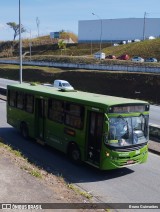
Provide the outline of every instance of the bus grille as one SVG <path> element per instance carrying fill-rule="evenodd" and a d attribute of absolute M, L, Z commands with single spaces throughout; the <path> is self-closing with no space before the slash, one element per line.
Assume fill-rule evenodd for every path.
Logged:
<path fill-rule="evenodd" d="M 142 143 L 144 144 L 141 144 L 129 147 L 125 147 L 123 146 L 124 147 L 119 147 L 107 146 L 108 149 L 113 150 L 119 152 L 128 152 L 138 150 L 144 147 L 144 145 L 145 147 L 147 143 Z"/>

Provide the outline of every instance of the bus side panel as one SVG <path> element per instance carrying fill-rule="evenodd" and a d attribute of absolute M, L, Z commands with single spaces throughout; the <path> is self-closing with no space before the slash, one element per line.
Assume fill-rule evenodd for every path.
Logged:
<path fill-rule="evenodd" d="M 30 137 L 34 137 L 35 136 L 34 133 L 35 135 L 34 131 L 35 133 L 34 125 L 34 114 L 31 114 L 26 112 L 22 110 L 17 109 L 13 107 L 7 106 L 7 123 L 19 130 L 20 130 L 20 126 L 22 122 L 25 122 L 26 123 L 28 128 L 29 134 Z"/>
<path fill-rule="evenodd" d="M 63 145 L 64 141 L 63 143 L 64 135 L 63 128 L 64 128 L 62 124 L 54 122 L 50 120 L 46 120 L 45 136 L 45 140 L 47 144 L 51 146 L 64 152 L 65 150 L 65 145 Z"/>
<path fill-rule="evenodd" d="M 67 126 L 63 124 L 58 123 L 50 120 L 47 120 L 46 122 L 45 139 L 46 143 L 51 146 L 57 149 L 66 153 L 67 153 L 68 145 L 71 142 L 75 142 L 78 146 L 80 150 L 82 158 L 83 161 L 84 159 L 84 143 L 85 135 L 83 131 L 82 130 L 78 130 Z"/>

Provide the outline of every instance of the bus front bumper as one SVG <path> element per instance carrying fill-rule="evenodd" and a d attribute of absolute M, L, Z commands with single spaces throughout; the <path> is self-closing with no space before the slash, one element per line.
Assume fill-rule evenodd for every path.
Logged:
<path fill-rule="evenodd" d="M 146 162 L 148 157 L 148 147 L 147 145 L 142 148 L 141 149 L 129 152 L 117 152 L 112 150 L 108 150 L 104 152 L 104 157 L 103 157 L 100 169 L 104 170 L 108 170 L 120 168 L 127 167 L 132 165 L 139 164 Z"/>

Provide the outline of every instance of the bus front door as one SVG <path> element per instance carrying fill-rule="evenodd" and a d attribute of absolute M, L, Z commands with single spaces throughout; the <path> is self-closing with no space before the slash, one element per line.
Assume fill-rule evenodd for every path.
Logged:
<path fill-rule="evenodd" d="M 103 124 L 103 114 L 98 112 L 89 111 L 88 114 L 88 131 L 87 153 L 87 161 L 92 163 L 98 166 L 99 166 L 100 162 L 100 156 L 102 140 Z"/>
<path fill-rule="evenodd" d="M 42 140 L 43 142 L 44 138 L 45 118 L 45 101 L 46 100 L 42 99 L 37 98 L 36 101 L 36 115 L 35 124 L 36 128 L 35 126 L 36 130 L 36 138 Z"/>

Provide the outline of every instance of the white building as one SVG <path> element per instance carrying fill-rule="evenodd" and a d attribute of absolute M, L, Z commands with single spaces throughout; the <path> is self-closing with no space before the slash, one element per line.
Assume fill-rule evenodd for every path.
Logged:
<path fill-rule="evenodd" d="M 150 36 L 159 37 L 160 37 L 160 18 L 125 18 L 121 19 L 107 19 L 87 20 L 83 20 L 79 21 L 78 26 L 78 41 L 79 43 L 90 42 L 99 42 L 101 39 L 102 41 L 103 42 L 111 41 L 115 42 L 127 40 L 131 40 L 138 39 L 143 40 L 143 38 L 149 38 Z"/>

